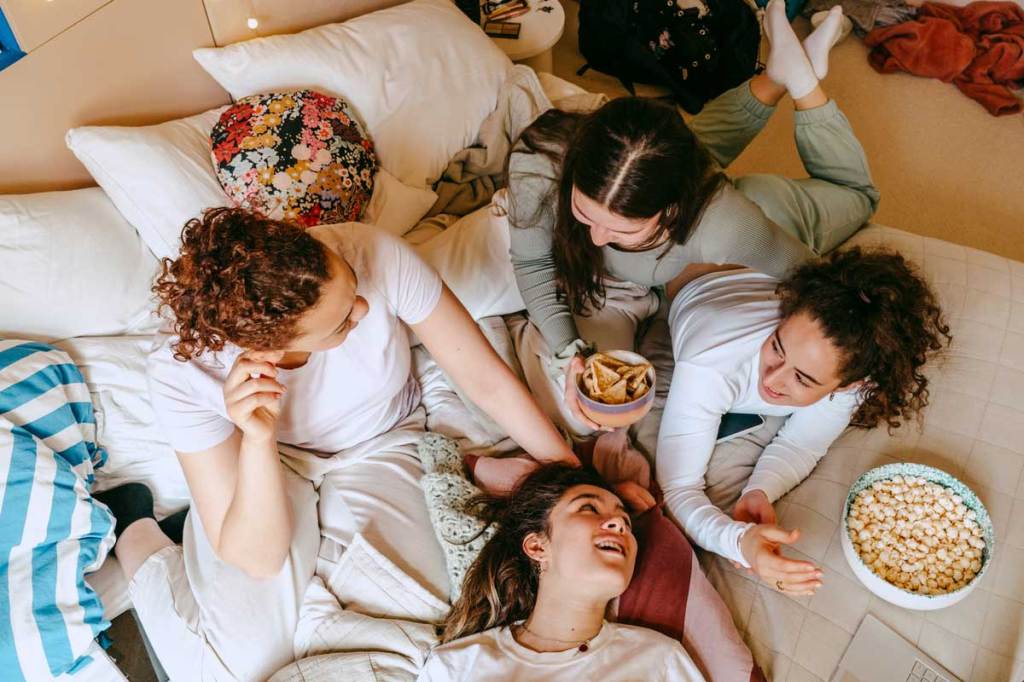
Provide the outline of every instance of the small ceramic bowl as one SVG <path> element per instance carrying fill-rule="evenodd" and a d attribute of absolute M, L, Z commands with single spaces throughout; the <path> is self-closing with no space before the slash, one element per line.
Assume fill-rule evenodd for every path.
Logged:
<path fill-rule="evenodd" d="M 588 396 L 582 385 L 582 372 L 577 381 L 576 391 L 581 410 L 589 419 L 602 426 L 610 428 L 619 428 L 632 425 L 644 417 L 650 410 L 653 404 L 655 389 L 655 372 L 652 366 L 648 371 L 647 377 L 650 389 L 640 398 L 626 403 L 611 405 L 594 400 Z M 639 365 L 649 362 L 642 356 L 634 352 L 625 350 L 601 351 L 606 355 L 631 365 Z M 585 368 L 589 366 L 595 356 L 591 356 L 586 362 Z"/>
<path fill-rule="evenodd" d="M 899 463 L 886 465 L 869 470 L 858 478 L 849 491 L 843 510 L 843 530 L 841 537 L 843 551 L 850 568 L 864 586 L 877 596 L 895 605 L 912 610 L 935 610 L 950 606 L 962 600 L 971 592 L 986 573 L 993 560 L 995 541 L 991 520 L 987 511 L 974 492 L 956 478 L 938 469 L 925 465 L 909 463 Z M 971 582 L 958 590 L 942 594 L 926 595 L 899 588 L 876 574 L 862 559 L 853 546 L 847 523 L 850 507 L 858 493 L 876 482 L 890 479 L 897 475 L 918 477 L 943 486 L 961 497 L 966 507 L 975 512 L 977 522 L 981 528 L 985 544 L 981 559 L 982 568 Z"/>

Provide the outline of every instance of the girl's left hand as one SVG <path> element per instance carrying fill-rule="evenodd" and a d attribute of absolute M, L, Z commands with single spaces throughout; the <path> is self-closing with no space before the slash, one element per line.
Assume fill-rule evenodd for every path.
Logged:
<path fill-rule="evenodd" d="M 760 490 L 751 490 L 738 500 L 733 511 L 733 519 L 744 523 L 751 522 L 757 524 L 775 525 L 777 523 L 775 511 L 773 506 L 764 492 Z M 741 564 L 734 561 L 734 566 L 739 569 L 743 568 Z"/>
<path fill-rule="evenodd" d="M 742 522 L 751 522 L 757 524 L 775 525 L 777 521 L 774 508 L 767 496 L 762 490 L 751 490 L 742 496 L 734 507 L 733 516 L 735 520 Z"/>

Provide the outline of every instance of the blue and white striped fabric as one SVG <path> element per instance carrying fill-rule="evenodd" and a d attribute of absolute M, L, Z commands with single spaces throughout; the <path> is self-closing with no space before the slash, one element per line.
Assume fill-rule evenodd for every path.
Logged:
<path fill-rule="evenodd" d="M 89 489 L 94 479 L 94 469 L 102 465 L 107 453 L 95 443 L 96 425 L 88 389 L 79 370 L 64 353 L 42 343 L 0 340 L 0 677 L 4 680 L 43 680 L 83 670 L 93 661 L 87 652 L 97 634 L 109 627 L 97 594 L 84 582 L 84 575 L 100 566 L 114 542 L 114 519 L 107 508 L 90 497 Z"/>

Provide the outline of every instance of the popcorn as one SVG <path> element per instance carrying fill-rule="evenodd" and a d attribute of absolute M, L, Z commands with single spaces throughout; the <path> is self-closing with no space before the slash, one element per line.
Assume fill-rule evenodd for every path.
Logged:
<path fill-rule="evenodd" d="M 855 550 L 864 562 L 877 575 L 900 588 L 920 594 L 941 594 L 958 590 L 970 583 L 982 568 L 981 558 L 985 543 L 975 512 L 967 508 L 961 496 L 942 486 L 918 477 L 897 475 L 888 480 L 878 481 L 857 494 L 850 506 L 847 521 L 847 530 Z"/>

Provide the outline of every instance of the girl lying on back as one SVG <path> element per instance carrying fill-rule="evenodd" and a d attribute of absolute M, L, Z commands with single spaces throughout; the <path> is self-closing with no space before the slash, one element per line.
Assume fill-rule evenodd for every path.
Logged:
<path fill-rule="evenodd" d="M 442 646 L 434 650 L 421 673 L 420 682 L 463 680 L 571 681 L 588 680 L 700 681 L 704 679 L 680 643 L 650 629 L 605 622 L 604 616 L 609 602 L 625 591 L 633 574 L 637 546 L 623 502 L 591 471 L 553 463 L 533 471 L 508 498 L 485 498 L 481 503 L 486 518 L 498 528 L 469 571 L 461 595 L 446 620 Z"/>

